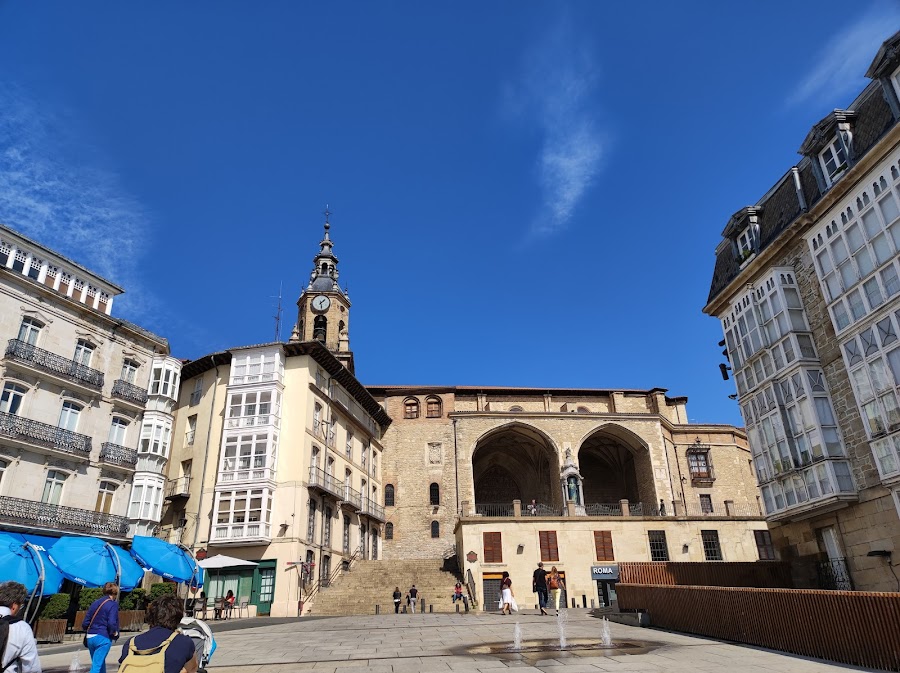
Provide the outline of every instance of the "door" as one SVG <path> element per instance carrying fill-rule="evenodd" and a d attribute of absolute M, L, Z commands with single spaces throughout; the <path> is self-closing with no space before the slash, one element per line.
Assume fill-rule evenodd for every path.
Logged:
<path fill-rule="evenodd" d="M 483 574 L 483 583 L 482 606 L 483 611 L 494 611 L 499 610 L 499 600 L 501 587 L 502 575 L 498 573 Z"/>
<path fill-rule="evenodd" d="M 271 612 L 271 607 L 274 600 L 274 594 L 276 561 L 270 560 L 268 561 L 260 561 L 255 573 L 254 582 L 254 589 L 252 593 L 252 603 L 257 607 L 257 615 L 269 615 Z"/>
<path fill-rule="evenodd" d="M 818 569 L 820 588 L 838 590 L 852 590 L 852 581 L 846 559 L 842 553 L 836 530 L 833 526 L 818 529 L 817 533 L 822 547 L 824 547 L 828 560 L 819 562 Z"/>

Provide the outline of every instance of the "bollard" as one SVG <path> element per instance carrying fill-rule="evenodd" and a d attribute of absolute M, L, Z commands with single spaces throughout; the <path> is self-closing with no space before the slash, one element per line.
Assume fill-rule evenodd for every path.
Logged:
<path fill-rule="evenodd" d="M 458 604 L 455 604 L 455 606 L 456 610 L 455 610 L 457 614 L 460 612 L 460 608 Z"/>
<path fill-rule="evenodd" d="M 583 607 L 586 608 L 587 606 L 587 600 L 586 595 L 582 595 L 582 599 Z"/>
<path fill-rule="evenodd" d="M 469 607 L 469 601 L 467 596 L 464 596 L 463 599 L 464 608 L 466 613 L 468 613 L 470 608 Z"/>
<path fill-rule="evenodd" d="M 574 597 L 570 600 L 572 600 L 572 608 L 576 608 L 577 607 L 576 600 Z"/>
<path fill-rule="evenodd" d="M 380 614 L 380 606 L 381 605 L 377 604 L 375 606 L 375 614 L 378 615 Z"/>
<path fill-rule="evenodd" d="M 592 609 L 595 608 L 595 600 L 592 598 L 590 602 L 591 602 L 591 607 Z"/>
<path fill-rule="evenodd" d="M 433 613 L 433 605 L 429 605 L 429 613 Z"/>
<path fill-rule="evenodd" d="M 407 608 L 406 606 L 402 606 L 402 614 L 406 614 L 407 612 Z"/>

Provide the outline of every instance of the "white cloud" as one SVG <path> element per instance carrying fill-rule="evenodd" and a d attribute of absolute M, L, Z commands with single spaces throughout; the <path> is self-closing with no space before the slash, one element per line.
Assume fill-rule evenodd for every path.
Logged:
<path fill-rule="evenodd" d="M 508 86 L 504 93 L 505 111 L 512 117 L 538 129 L 541 145 L 537 159 L 537 178 L 541 194 L 541 207 L 532 222 L 529 237 L 552 235 L 565 229 L 578 205 L 598 174 L 604 149 L 604 142 L 592 109 L 597 77 L 597 69 L 590 54 L 580 46 L 567 22 L 562 22 L 548 37 L 528 54 L 522 76 L 517 84 Z"/>
<path fill-rule="evenodd" d="M 807 102 L 817 103 L 826 101 L 831 104 L 842 96 L 858 92 L 868 80 L 863 77 L 880 44 L 900 27 L 900 0 L 881 0 L 872 6 L 855 21 L 829 39 L 817 55 L 815 65 L 799 84 L 787 102 L 791 106 Z"/>

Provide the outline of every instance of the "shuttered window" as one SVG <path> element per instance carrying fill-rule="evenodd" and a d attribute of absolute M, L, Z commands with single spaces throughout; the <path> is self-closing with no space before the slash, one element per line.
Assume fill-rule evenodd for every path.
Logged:
<path fill-rule="evenodd" d="M 483 541 L 484 563 L 503 563 L 502 555 L 501 536 L 501 532 L 483 532 Z"/>
<path fill-rule="evenodd" d="M 556 531 L 539 531 L 539 535 L 541 560 L 545 562 L 558 562 L 559 560 L 557 541 Z"/>
<path fill-rule="evenodd" d="M 597 561 L 614 561 L 614 555 L 611 531 L 594 531 L 594 538 Z"/>

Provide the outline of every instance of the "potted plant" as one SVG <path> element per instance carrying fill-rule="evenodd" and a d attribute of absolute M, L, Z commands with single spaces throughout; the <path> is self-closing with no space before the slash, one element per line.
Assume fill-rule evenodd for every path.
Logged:
<path fill-rule="evenodd" d="M 145 608 L 147 603 L 145 590 L 138 588 L 130 592 L 123 595 L 120 599 L 120 611 L 119 615 L 120 629 L 123 631 L 140 631 L 143 626 L 145 615 Z"/>
<path fill-rule="evenodd" d="M 63 637 L 66 631 L 67 621 L 66 616 L 68 611 L 70 599 L 69 594 L 53 594 L 43 606 L 34 628 L 34 633 L 37 641 L 59 643 L 63 641 Z"/>

